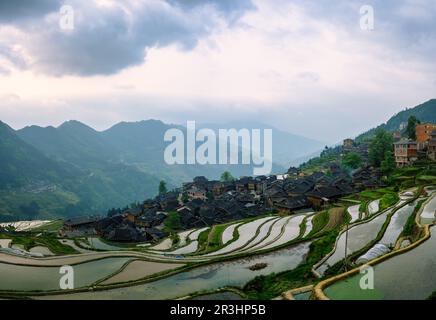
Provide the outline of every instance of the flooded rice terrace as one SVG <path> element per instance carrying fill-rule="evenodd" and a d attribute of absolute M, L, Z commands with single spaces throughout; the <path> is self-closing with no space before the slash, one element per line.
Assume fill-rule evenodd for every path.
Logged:
<path fill-rule="evenodd" d="M 309 250 L 310 243 L 306 242 L 289 248 L 283 249 L 263 255 L 226 262 L 218 263 L 200 267 L 173 275 L 163 279 L 140 285 L 109 290 L 42 297 L 45 299 L 150 299 L 171 299 L 188 295 L 195 292 L 207 290 L 209 291 L 226 286 L 242 286 L 255 277 L 259 275 L 264 275 L 290 270 L 294 268 L 303 261 Z M 260 270 L 252 271 L 248 268 L 258 263 L 267 263 L 266 267 Z"/>

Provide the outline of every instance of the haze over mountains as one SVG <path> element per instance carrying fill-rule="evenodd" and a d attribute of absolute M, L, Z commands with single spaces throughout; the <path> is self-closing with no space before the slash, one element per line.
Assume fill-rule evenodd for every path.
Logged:
<path fill-rule="evenodd" d="M 68 216 L 82 214 L 103 213 L 111 207 L 120 207 L 156 195 L 160 179 L 167 181 L 169 189 L 176 187 L 198 175 L 203 175 L 211 179 L 217 179 L 223 171 L 228 170 L 236 177 L 252 174 L 252 165 L 179 165 L 171 166 L 166 164 L 163 158 L 164 150 L 168 143 L 163 141 L 165 130 L 176 127 L 185 132 L 184 126 L 166 124 L 156 119 L 136 122 L 121 122 L 104 131 L 100 132 L 78 121 L 68 121 L 57 127 L 47 127 L 31 126 L 15 131 L 4 123 L 0 123 L 0 158 L 3 165 L 0 174 L 1 185 L 0 220 L 11 220 L 22 218 Z M 273 166 L 273 172 L 284 172 L 295 158 L 320 149 L 324 145 L 316 141 L 273 129 L 273 159 L 279 159 Z M 268 128 L 268 125 L 252 124 L 244 124 L 245 128 Z M 226 128 L 219 125 L 210 125 L 210 128 Z M 242 124 L 231 126 L 240 129 Z"/>
<path fill-rule="evenodd" d="M 211 179 L 218 179 L 223 171 L 228 170 L 236 177 L 248 175 L 252 175 L 252 165 L 167 165 L 163 158 L 164 150 L 168 143 L 164 142 L 163 137 L 166 130 L 175 127 L 185 132 L 184 126 L 166 124 L 156 119 L 136 122 L 120 122 L 107 130 L 99 132 L 78 121 L 68 121 L 57 127 L 47 127 L 31 126 L 16 131 L 0 121 L 0 220 L 13 220 L 35 218 L 47 218 L 95 214 L 104 214 L 108 208 L 123 207 L 133 202 L 143 200 L 156 195 L 160 179 L 166 180 L 169 189 L 177 187 L 196 176 L 203 175 Z M 273 128 L 273 173 L 282 173 L 291 165 L 297 165 L 318 152 L 325 144 Z M 410 115 L 415 115 L 423 122 L 436 122 L 436 100 L 433 99 L 414 108 L 401 111 L 379 127 L 391 131 L 398 130 L 401 123 L 406 122 Z M 257 123 L 234 123 L 224 124 L 198 124 L 196 128 L 227 129 L 231 128 L 266 129 L 270 126 Z M 369 137 L 376 129 L 372 129 L 357 138 Z"/>

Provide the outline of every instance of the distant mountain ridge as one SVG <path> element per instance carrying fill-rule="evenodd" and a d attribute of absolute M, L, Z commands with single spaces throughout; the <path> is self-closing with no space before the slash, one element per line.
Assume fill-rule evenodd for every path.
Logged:
<path fill-rule="evenodd" d="M 0 220 L 21 218 L 28 219 L 29 210 L 22 210 L 23 205 L 38 204 L 39 210 L 32 215 L 47 218 L 84 214 L 103 213 L 111 207 L 122 207 L 136 201 L 140 201 L 156 195 L 160 179 L 166 180 L 169 189 L 179 186 L 196 176 L 203 175 L 211 179 L 218 179 L 223 171 L 228 170 L 236 177 L 252 175 L 252 165 L 167 165 L 163 159 L 164 150 L 167 144 L 163 139 L 165 131 L 175 127 L 186 132 L 185 126 L 166 124 L 158 120 L 146 120 L 135 122 L 121 122 L 104 131 L 98 131 L 78 121 L 70 120 L 57 127 L 29 126 L 16 131 L 2 122 L 0 128 L 0 150 L 1 160 L 0 179 L 3 183 L 0 187 Z M 286 164 L 294 155 L 294 149 L 300 150 L 307 142 L 298 143 L 298 137 L 275 131 L 273 137 L 280 138 L 282 142 L 274 142 L 274 149 L 279 151 L 274 157 L 281 158 L 284 165 L 273 164 L 273 171 L 279 173 L 286 171 Z M 312 148 L 319 148 L 317 144 Z"/>
<path fill-rule="evenodd" d="M 186 128 L 180 125 L 166 124 L 159 120 L 146 120 L 135 122 L 121 122 L 104 131 L 97 131 L 81 122 L 72 120 L 65 122 L 58 127 L 29 126 L 16 131 L 0 120 L 0 220 L 12 220 L 34 218 L 49 218 L 88 214 L 103 213 L 111 207 L 123 207 L 133 202 L 140 201 L 155 196 L 160 179 L 166 180 L 170 189 L 181 185 L 196 176 L 203 175 L 211 179 L 218 179 L 222 171 L 229 170 L 235 177 L 252 175 L 252 167 L 248 165 L 193 165 L 169 166 L 163 160 L 163 154 L 167 143 L 163 142 L 164 131 L 175 127 L 185 132 Z M 291 165 L 297 165 L 322 148 L 323 143 L 283 131 L 261 123 L 246 123 L 240 122 L 224 124 L 199 124 L 196 128 L 225 129 L 232 128 L 263 129 L 269 128 L 273 130 L 273 172 L 282 173 Z M 436 100 L 432 99 L 414 108 L 403 110 L 391 118 L 387 122 L 360 135 L 356 139 L 363 139 L 370 136 L 380 127 L 390 131 L 398 130 L 401 123 L 406 122 L 410 115 L 414 115 L 423 122 L 436 122 Z"/>
<path fill-rule="evenodd" d="M 404 110 L 391 117 L 387 122 L 380 125 L 375 128 L 371 129 L 364 133 L 356 137 L 356 140 L 361 140 L 366 138 L 372 136 L 377 129 L 382 128 L 386 130 L 391 132 L 399 130 L 402 123 L 407 123 L 409 117 L 413 115 L 422 122 L 436 123 L 436 99 L 432 99 L 413 108 L 407 108 Z"/>

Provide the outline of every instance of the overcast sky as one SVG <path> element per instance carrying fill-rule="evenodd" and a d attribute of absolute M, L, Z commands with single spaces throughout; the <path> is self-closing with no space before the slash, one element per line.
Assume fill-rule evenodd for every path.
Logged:
<path fill-rule="evenodd" d="M 101 0 L 70 0 L 64 1 L 42 0 L 0 0 L 0 119 L 17 129 L 30 124 L 57 125 L 70 118 L 82 121 L 100 130 L 120 121 L 134 121 L 152 118 L 175 123 L 191 120 L 210 122 L 248 120 L 268 123 L 285 130 L 332 143 L 357 134 L 386 120 L 396 112 L 436 97 L 436 0 L 381 0 L 377 1 L 329 0 L 209 0 L 129 0 L 123 1 Z M 374 30 L 362 30 L 360 9 L 364 4 L 374 7 Z M 74 30 L 60 28 L 60 7 L 68 4 L 74 11 Z"/>

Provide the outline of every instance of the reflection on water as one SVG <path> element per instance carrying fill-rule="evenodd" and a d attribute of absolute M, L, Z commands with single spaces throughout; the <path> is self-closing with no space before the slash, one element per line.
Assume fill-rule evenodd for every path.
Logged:
<path fill-rule="evenodd" d="M 436 207 L 436 196 L 432 196 L 432 197 L 424 206 L 421 215 L 421 223 L 425 224 L 429 224 L 435 221 Z"/>
<path fill-rule="evenodd" d="M 310 243 L 303 243 L 290 248 L 284 249 L 263 255 L 226 262 L 209 265 L 200 267 L 159 280 L 141 285 L 123 288 L 102 291 L 90 292 L 51 297 L 57 299 L 170 299 L 187 295 L 194 292 L 217 289 L 226 286 L 242 286 L 255 277 L 259 275 L 265 275 L 292 269 L 302 262 L 309 250 Z M 267 267 L 263 269 L 254 271 L 249 270 L 248 267 L 258 263 L 264 263 L 268 263 Z"/>
<path fill-rule="evenodd" d="M 399 299 L 426 299 L 436 288 L 436 235 L 436 227 L 431 228 L 433 236 L 425 242 L 412 250 L 394 257 L 374 266 L 374 290 L 362 290 L 359 285 L 360 275 L 354 276 L 346 280 L 338 282 L 325 289 L 327 296 L 333 299 Z"/>
<path fill-rule="evenodd" d="M 387 210 L 372 220 L 368 222 L 357 225 L 349 229 L 348 234 L 348 239 L 347 254 L 351 254 L 361 249 L 376 238 L 384 223 L 387 217 L 391 210 Z M 319 274 L 323 275 L 328 268 L 338 262 L 345 258 L 345 246 L 346 234 L 344 231 L 340 236 L 337 242 L 335 251 L 323 264 L 316 269 Z"/>
<path fill-rule="evenodd" d="M 42 290 L 59 290 L 59 282 L 62 275 L 59 273 L 60 267 L 42 267 L 20 266 L 10 264 L 0 263 L 0 290 L 14 290 L 19 291 Z M 77 288 L 87 286 L 107 276 L 121 268 L 127 262 L 132 258 L 108 258 L 73 266 L 74 274 L 74 287 Z"/>

